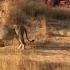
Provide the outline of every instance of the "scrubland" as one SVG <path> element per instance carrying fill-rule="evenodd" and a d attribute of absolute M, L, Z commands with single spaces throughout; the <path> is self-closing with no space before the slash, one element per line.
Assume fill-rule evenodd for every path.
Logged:
<path fill-rule="evenodd" d="M 58 8 L 59 9 L 55 9 L 51 8 L 51 9 L 48 8 L 44 5 L 39 4 L 31 2 L 31 3 L 26 5 L 23 9 L 23 5 L 19 8 L 20 10 L 19 12 L 17 8 L 16 10 L 18 14 L 17 14 L 19 18 L 19 23 L 20 21 L 20 17 L 22 18 L 21 20 L 23 20 L 23 18 L 27 20 L 30 24 L 26 24 L 27 32 L 28 32 L 28 36 L 30 40 L 34 39 L 35 41 L 32 43 L 28 43 L 25 37 L 25 41 L 27 42 L 26 49 L 22 50 L 24 49 L 17 49 L 17 48 L 19 45 L 18 39 L 14 31 L 15 30 L 10 28 L 12 27 L 6 26 L 4 30 L 2 29 L 1 28 L 0 36 L 6 32 L 6 34 L 5 34 L 3 39 L 1 40 L 0 38 L 0 70 L 70 70 L 70 22 L 69 18 L 70 20 L 70 15 L 69 10 L 68 12 L 66 8 L 66 11 Z M 11 14 L 12 18 L 9 19 L 13 19 L 14 15 Z M 26 16 L 26 18 L 23 17 Z M 5 31 L 7 30 L 8 32 Z M 10 20 L 9 22 L 11 22 Z M 13 22 L 15 22 L 14 20 Z M 24 15 L 25 14 L 27 15 Z"/>

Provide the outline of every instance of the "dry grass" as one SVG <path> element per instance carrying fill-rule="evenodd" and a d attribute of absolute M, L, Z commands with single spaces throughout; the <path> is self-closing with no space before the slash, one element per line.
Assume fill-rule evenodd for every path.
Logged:
<path fill-rule="evenodd" d="M 0 48 L 0 70 L 70 70 L 70 52 L 69 48 L 68 50 L 61 50 L 61 47 L 60 50 L 57 50 L 57 47 L 64 45 L 63 47 L 65 46 L 66 48 L 65 44 L 68 45 L 66 44 L 70 44 L 70 37 L 61 37 L 49 36 L 48 33 L 48 25 L 45 24 L 47 24 L 45 18 L 42 18 L 40 22 L 38 19 L 34 20 L 32 20 L 30 19 L 31 24 L 30 25 L 30 29 L 29 27 L 27 28 L 30 40 L 31 39 L 35 39 L 35 40 L 34 44 L 30 44 L 30 46 L 35 46 L 38 48 L 28 49 L 23 50 L 21 49 L 17 50 L 16 48 L 18 47 L 19 43 L 13 36 L 14 33 L 12 31 L 12 34 L 10 33 L 11 35 L 8 34 L 6 39 L 5 41 L 0 40 L 0 45 L 1 47 L 4 46 L 6 47 Z M 69 20 L 70 14 L 69 17 L 65 12 L 63 15 L 63 11 L 59 10 L 59 11 L 54 9 L 50 9 L 46 12 L 46 16 L 48 16 L 52 18 L 61 19 L 62 19 L 68 18 Z M 6 2 L 8 3 L 3 3 L 2 8 L 3 9 L 4 9 L 6 14 L 1 14 L 1 13 L 0 11 L 0 16 L 2 16 L 2 20 L 1 18 L 2 22 L 0 23 L 5 23 L 9 18 L 5 17 L 4 19 L 4 16 L 9 15 L 10 12 L 11 14 L 10 9 L 13 13 L 14 10 L 12 9 L 15 8 L 12 4 L 10 6 L 10 3 Z M 44 13 L 43 10 L 44 12 L 43 8 L 38 7 L 39 9 L 40 10 L 36 9 L 37 7 L 37 6 L 35 7 L 34 5 L 34 10 L 36 10 L 32 12 L 31 10 L 29 10 L 31 11 L 27 10 L 27 12 L 30 12 L 29 14 L 31 13 L 32 15 Z M 31 6 L 29 7 L 33 10 L 33 7 Z M 11 17 L 12 21 L 8 21 L 11 22 L 11 24 L 14 18 L 12 19 Z M 52 49 L 54 47 L 55 48 L 56 46 L 56 50 Z M 21 15 L 23 14 L 20 14 L 20 12 L 17 13 Z M 22 7 L 21 12 L 23 12 L 22 8 L 23 9 Z M 51 41 L 51 43 L 47 42 L 50 41 Z M 30 8 L 27 7 L 28 10 Z M 17 17 L 21 17 L 21 16 L 17 15 L 19 16 Z M 58 24 L 56 27 L 57 29 Z M 2 24 L 3 27 L 4 24 Z M 54 30 L 51 31 L 54 32 Z M 4 33 L 3 30 L 2 32 Z M 65 16 L 66 14 L 67 16 Z M 22 18 L 23 17 L 24 17 L 23 15 Z M 9 30 L 11 31 L 13 30 Z M 51 49 L 49 49 L 50 47 Z M 9 12 L 6 12 L 7 11 Z M 12 15 L 13 17 L 13 14 Z M 55 14 L 57 15 L 54 15 Z M 47 40 L 49 41 L 46 41 Z"/>
<path fill-rule="evenodd" d="M 69 60 L 70 56 L 69 51 L 61 51 L 63 52 L 56 50 L 57 51 L 53 50 L 50 50 L 45 52 L 41 50 L 29 50 L 21 51 L 17 51 L 13 52 L 15 51 L 12 52 L 10 51 L 6 53 L 7 49 L 6 51 L 2 51 L 0 54 L 0 70 L 15 70 L 13 69 L 18 70 L 48 70 L 46 69 L 51 70 L 70 70 L 70 58 Z"/>

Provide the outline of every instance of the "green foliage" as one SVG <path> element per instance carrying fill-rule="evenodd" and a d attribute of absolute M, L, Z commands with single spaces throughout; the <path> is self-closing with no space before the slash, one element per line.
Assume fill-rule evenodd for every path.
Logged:
<path fill-rule="evenodd" d="M 46 6 L 42 4 L 32 2 L 25 5 L 27 6 L 23 7 L 23 5 L 21 8 L 23 13 L 24 12 L 26 15 L 30 16 L 35 17 L 43 15 L 44 16 L 47 18 L 55 19 L 64 20 L 69 19 L 70 17 L 70 13 L 67 12 L 63 10 L 58 9 L 60 8 L 56 9 L 51 9 L 53 8 L 50 9 Z"/>
<path fill-rule="evenodd" d="M 70 17 L 70 13 L 67 12 L 63 10 L 57 9 L 50 9 L 46 10 L 46 17 L 55 19 L 64 20 L 68 19 L 68 21 Z"/>
<path fill-rule="evenodd" d="M 50 9 L 45 5 L 35 2 L 30 2 L 26 3 L 24 6 L 24 4 L 19 7 L 17 7 L 16 12 L 15 10 L 16 14 L 15 17 L 17 14 L 17 16 L 20 21 L 20 17 L 23 21 L 23 17 L 25 20 L 27 17 L 34 17 L 43 16 L 41 15 L 45 16 L 46 19 L 52 19 L 65 20 L 69 20 L 70 18 L 70 13 L 66 11 L 62 10 L 58 9 L 60 8 L 56 9 L 50 8 Z M 25 16 L 26 18 L 24 18 Z"/>
<path fill-rule="evenodd" d="M 41 5 L 42 4 L 31 3 L 29 4 L 28 5 L 24 7 L 23 11 L 28 15 L 33 17 L 37 17 L 39 15 L 44 15 L 45 13 L 45 6 Z"/>

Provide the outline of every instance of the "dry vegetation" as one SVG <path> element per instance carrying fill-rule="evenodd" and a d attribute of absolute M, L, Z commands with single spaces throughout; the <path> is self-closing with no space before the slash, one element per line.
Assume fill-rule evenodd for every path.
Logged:
<path fill-rule="evenodd" d="M 5 10 L 5 12 L 3 15 L 0 10 L 0 18 L 1 16 L 0 25 L 0 48 L 0 70 L 70 70 L 70 25 L 70 14 L 69 12 L 58 9 L 49 9 L 45 6 L 41 4 L 38 4 L 34 2 L 31 0 L 33 2 L 30 2 L 27 0 L 27 4 L 25 1 L 26 6 L 23 5 L 18 7 L 18 10 L 16 6 L 16 4 L 12 4 L 9 0 L 10 3 L 0 3 L 0 5 L 3 5 L 0 8 Z M 23 19 L 29 22 L 28 24 L 25 24 L 28 32 L 28 36 L 30 40 L 34 39 L 35 40 L 34 43 L 28 43 L 25 38 L 25 40 L 27 43 L 26 49 L 25 50 L 21 49 L 17 49 L 17 48 L 19 45 L 19 43 L 16 35 L 15 34 L 13 27 L 12 29 L 12 24 L 15 23 L 16 23 L 16 14 L 18 17 L 18 21 L 19 23 L 21 19 L 23 23 Z M 5 24 L 8 23 L 9 23 L 10 21 L 10 24 Z M 28 47 L 32 47 L 31 49 Z M 3 17 L 6 16 L 5 18 Z M 14 11 L 13 9 L 14 7 Z"/>
<path fill-rule="evenodd" d="M 29 50 L 19 51 L 13 52 L 15 51 L 11 52 L 13 51 L 8 51 L 4 50 L 6 51 L 1 51 L 0 54 L 0 70 L 14 70 L 12 69 L 19 70 L 69 70 L 70 68 L 70 58 L 69 60 L 70 56 L 69 51 L 68 51 L 62 50 L 64 51 L 58 50 L 54 50 L 56 51 L 52 50 L 47 51 L 49 50 L 46 51 L 42 50 Z M 4 53 L 5 52 L 7 53 Z"/>

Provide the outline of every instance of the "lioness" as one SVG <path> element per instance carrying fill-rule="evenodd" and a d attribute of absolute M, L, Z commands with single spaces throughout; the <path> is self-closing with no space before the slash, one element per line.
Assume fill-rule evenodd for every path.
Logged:
<path fill-rule="evenodd" d="M 26 43 L 24 39 L 24 34 L 26 34 L 26 37 L 29 42 L 31 42 L 35 41 L 33 40 L 30 41 L 28 37 L 26 28 L 24 26 L 20 25 L 14 25 L 16 34 L 18 37 L 20 44 L 21 45 L 17 48 L 24 48 L 25 50 Z"/>

